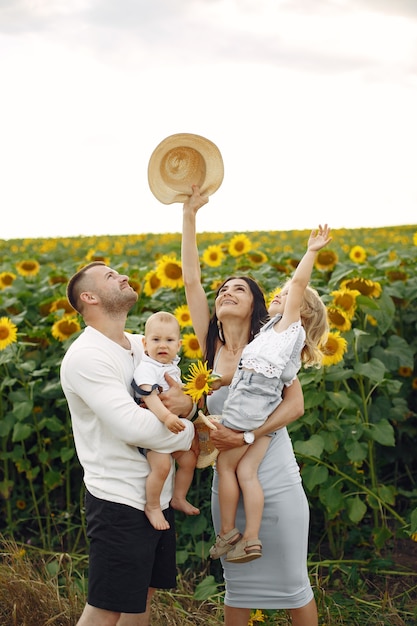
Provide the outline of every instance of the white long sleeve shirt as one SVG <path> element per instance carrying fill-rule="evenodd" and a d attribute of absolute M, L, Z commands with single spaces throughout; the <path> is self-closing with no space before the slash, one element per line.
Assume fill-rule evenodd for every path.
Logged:
<path fill-rule="evenodd" d="M 143 351 L 142 335 L 126 334 L 132 348 L 128 351 L 92 327 L 86 327 L 82 334 L 72 343 L 64 357 L 61 366 L 61 384 L 69 406 L 77 455 L 84 472 L 84 480 L 87 490 L 97 498 L 124 504 L 143 510 L 145 505 L 145 481 L 149 471 L 149 465 L 144 456 L 138 451 L 138 447 L 169 453 L 190 448 L 194 433 L 194 425 L 184 418 L 185 430 L 174 435 L 148 410 L 140 407 L 134 402 L 131 384 L 134 371 L 141 359 Z M 174 465 L 172 461 L 171 471 L 166 481 L 161 496 L 161 507 L 166 509 L 172 496 Z"/>

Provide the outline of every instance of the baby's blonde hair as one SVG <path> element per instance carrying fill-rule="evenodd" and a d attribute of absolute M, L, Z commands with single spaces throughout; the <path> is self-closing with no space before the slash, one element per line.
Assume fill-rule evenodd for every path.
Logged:
<path fill-rule="evenodd" d="M 180 334 L 180 326 L 178 321 L 176 317 L 172 314 L 168 312 L 163 311 L 159 311 L 152 314 L 147 318 L 145 325 L 145 336 L 150 330 L 151 325 L 155 321 L 159 321 L 165 323 L 174 323 L 178 330 L 178 334 Z"/>

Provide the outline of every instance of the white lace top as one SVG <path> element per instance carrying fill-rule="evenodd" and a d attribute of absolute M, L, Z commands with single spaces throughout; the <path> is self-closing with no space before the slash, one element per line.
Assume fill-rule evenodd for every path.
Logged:
<path fill-rule="evenodd" d="M 253 370 L 270 378 L 276 377 L 281 378 L 286 385 L 291 384 L 301 367 L 301 351 L 305 342 L 305 331 L 299 319 L 282 332 L 275 331 L 273 327 L 278 320 L 280 316 L 274 316 L 261 330 L 251 343 L 243 349 L 240 366 L 246 369 Z"/>

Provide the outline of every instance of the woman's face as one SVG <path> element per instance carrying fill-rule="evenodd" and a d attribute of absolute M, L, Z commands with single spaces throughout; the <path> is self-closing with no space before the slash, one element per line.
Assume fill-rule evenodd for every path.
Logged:
<path fill-rule="evenodd" d="M 217 318 L 222 322 L 226 319 L 234 317 L 247 320 L 251 318 L 253 310 L 253 295 L 248 284 L 243 279 L 235 278 L 227 281 L 220 289 L 216 298 L 215 305 Z"/>

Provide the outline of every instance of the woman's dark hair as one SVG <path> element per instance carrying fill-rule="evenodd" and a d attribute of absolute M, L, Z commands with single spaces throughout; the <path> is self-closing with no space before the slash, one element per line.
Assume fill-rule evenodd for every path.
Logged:
<path fill-rule="evenodd" d="M 246 282 L 253 296 L 253 310 L 251 320 L 251 325 L 249 343 L 259 331 L 262 326 L 268 319 L 268 315 L 264 295 L 261 289 L 255 280 L 247 276 L 231 276 L 224 280 L 218 289 L 216 295 L 217 298 L 221 289 L 231 280 L 238 279 Z M 206 342 L 206 352 L 205 357 L 209 368 L 213 367 L 217 338 L 224 343 L 226 343 L 219 333 L 218 320 L 215 309 L 210 320 L 208 330 Z"/>

